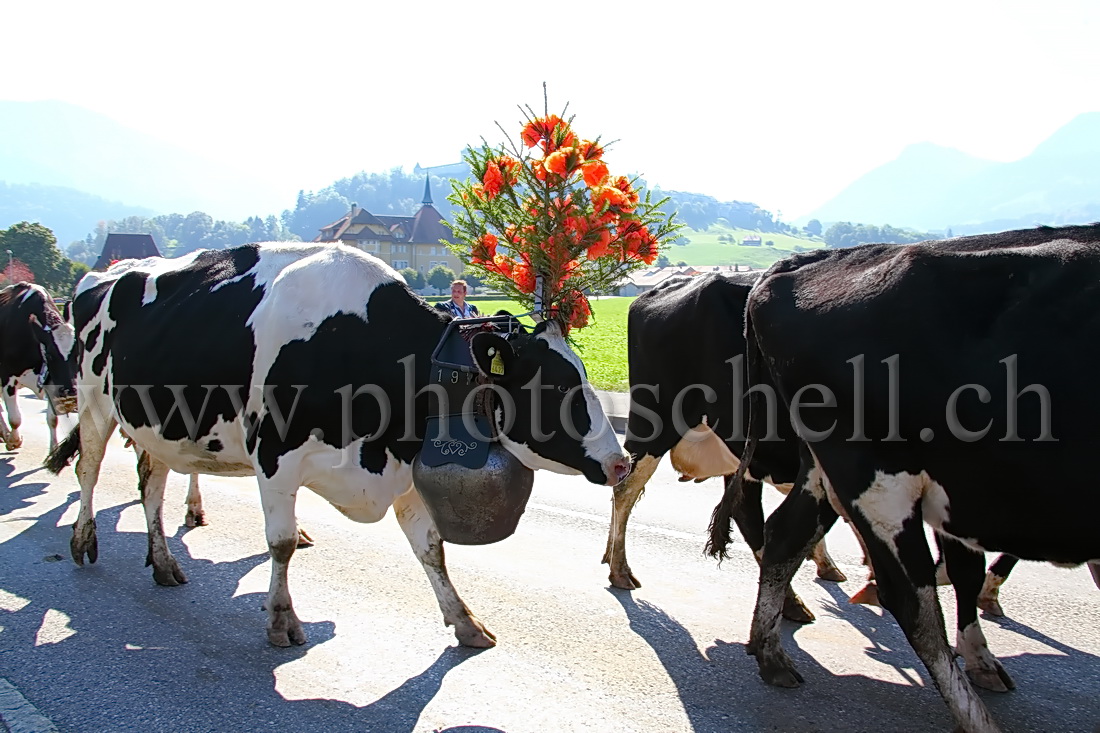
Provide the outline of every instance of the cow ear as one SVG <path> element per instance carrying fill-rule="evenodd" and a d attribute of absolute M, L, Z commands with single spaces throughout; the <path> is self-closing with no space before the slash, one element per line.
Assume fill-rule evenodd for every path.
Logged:
<path fill-rule="evenodd" d="M 45 343 L 49 336 L 50 329 L 42 324 L 35 314 L 32 313 L 28 319 L 32 332 L 37 340 L 42 343 Z"/>
<path fill-rule="evenodd" d="M 482 375 L 491 378 L 506 379 L 514 373 L 517 357 L 511 345 L 503 338 L 493 333 L 487 332 L 479 332 L 472 338 L 470 348 L 475 362 Z"/>

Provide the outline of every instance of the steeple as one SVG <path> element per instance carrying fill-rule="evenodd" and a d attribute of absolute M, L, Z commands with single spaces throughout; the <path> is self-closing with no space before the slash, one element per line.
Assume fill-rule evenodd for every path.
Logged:
<path fill-rule="evenodd" d="M 430 176 L 426 176 L 425 182 L 424 195 L 423 199 L 422 204 L 427 205 L 431 205 L 433 204 L 430 187 Z"/>

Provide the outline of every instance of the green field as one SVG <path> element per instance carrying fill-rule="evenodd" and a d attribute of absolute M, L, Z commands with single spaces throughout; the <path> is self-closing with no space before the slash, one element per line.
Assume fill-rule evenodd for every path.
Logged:
<path fill-rule="evenodd" d="M 682 261 L 692 266 L 715 265 L 749 265 L 753 267 L 767 267 L 779 259 L 795 252 L 823 247 L 824 243 L 818 240 L 800 239 L 783 234 L 758 232 L 713 225 L 703 232 L 685 228 L 680 235 L 691 241 L 685 245 L 671 245 L 662 251 L 674 265 Z M 758 235 L 764 241 L 773 241 L 775 246 L 746 246 L 719 241 L 719 236 L 728 236 L 739 242 L 749 235 Z"/>
<path fill-rule="evenodd" d="M 629 386 L 626 346 L 627 332 L 627 311 L 634 298 L 607 297 L 592 301 L 594 319 L 588 327 L 573 332 L 575 347 L 585 364 L 590 381 L 596 389 L 627 392 Z M 483 315 L 490 315 L 500 309 L 506 309 L 513 313 L 522 312 L 517 304 L 507 300 L 479 300 L 472 300 Z M 437 302 L 446 298 L 428 298 L 429 302 Z M 530 319 L 525 319 L 528 326 L 534 325 Z"/>

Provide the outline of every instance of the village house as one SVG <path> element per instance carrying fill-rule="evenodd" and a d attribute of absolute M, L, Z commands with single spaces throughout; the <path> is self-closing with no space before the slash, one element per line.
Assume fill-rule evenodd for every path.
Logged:
<path fill-rule="evenodd" d="M 92 269 L 98 271 L 106 270 L 114 262 L 129 259 L 139 259 L 162 256 L 161 255 L 151 234 L 110 233 L 106 237 L 102 251 Z"/>
<path fill-rule="evenodd" d="M 322 228 L 314 242 L 338 242 L 355 247 L 378 257 L 397 270 L 411 268 L 426 276 L 438 264 L 460 274 L 465 266 L 441 240 L 451 242 L 451 231 L 433 205 L 429 181 L 426 177 L 422 207 L 414 216 L 375 215 L 353 203 L 348 215 Z"/>

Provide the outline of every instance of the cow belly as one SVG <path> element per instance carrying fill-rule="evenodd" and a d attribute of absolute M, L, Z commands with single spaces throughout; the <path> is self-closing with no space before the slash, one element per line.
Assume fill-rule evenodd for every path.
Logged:
<path fill-rule="evenodd" d="M 670 456 L 673 467 L 680 473 L 683 479 L 694 479 L 699 480 L 736 473 L 740 462 L 738 458 L 734 456 L 725 443 L 709 426 L 701 424 L 685 434 L 673 449 Z"/>
<path fill-rule="evenodd" d="M 160 436 L 157 430 L 149 427 L 135 427 L 123 424 L 121 429 L 144 450 L 176 472 L 184 474 L 196 473 L 228 477 L 255 476 L 255 468 L 239 440 L 233 440 L 222 432 L 203 437 L 196 441 L 187 440 L 179 441 L 167 440 Z"/>
<path fill-rule="evenodd" d="M 296 474 L 301 477 L 300 483 L 331 503 L 336 509 L 354 521 L 365 523 L 377 522 L 383 518 L 394 501 L 412 487 L 412 466 L 402 462 L 387 450 L 385 465 L 381 473 L 374 473 L 360 467 L 358 459 L 362 441 L 355 441 L 344 451 L 314 442 L 280 457 L 279 470 L 273 478 L 278 479 L 285 471 L 289 475 Z"/>

